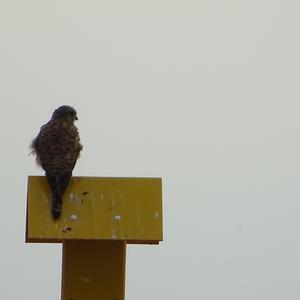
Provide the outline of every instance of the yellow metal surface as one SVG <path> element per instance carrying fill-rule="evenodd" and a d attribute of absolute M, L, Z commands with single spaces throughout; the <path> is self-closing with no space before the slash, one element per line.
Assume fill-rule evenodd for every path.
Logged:
<path fill-rule="evenodd" d="M 67 240 L 120 240 L 132 243 L 157 243 L 162 240 L 162 184 L 160 178 L 113 178 L 73 177 L 63 199 L 62 214 L 58 221 L 53 221 L 51 214 L 51 194 L 45 176 L 28 176 L 27 220 L 26 237 L 26 242 L 59 242 Z"/>
<path fill-rule="evenodd" d="M 126 249 L 126 242 L 114 241 L 68 241 L 63 243 L 63 259 L 62 282 L 62 300 L 124 300 L 125 288 L 125 271 Z"/>

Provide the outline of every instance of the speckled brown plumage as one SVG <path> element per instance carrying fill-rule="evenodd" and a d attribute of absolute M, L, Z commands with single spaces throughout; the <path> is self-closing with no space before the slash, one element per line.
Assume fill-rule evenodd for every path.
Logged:
<path fill-rule="evenodd" d="M 78 132 L 74 122 L 77 118 L 77 113 L 71 106 L 62 106 L 55 110 L 49 122 L 42 126 L 38 135 L 32 143 L 32 147 L 36 155 L 37 162 L 45 171 L 52 193 L 52 214 L 54 219 L 58 219 L 61 212 L 62 198 L 71 178 L 74 167 L 82 149 Z"/>

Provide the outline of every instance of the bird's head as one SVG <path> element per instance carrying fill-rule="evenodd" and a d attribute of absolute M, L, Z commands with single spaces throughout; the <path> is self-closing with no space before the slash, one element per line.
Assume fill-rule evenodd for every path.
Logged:
<path fill-rule="evenodd" d="M 65 105 L 58 107 L 54 112 L 51 119 L 60 119 L 67 122 L 74 123 L 75 120 L 78 120 L 77 114 L 76 110 L 72 107 L 70 106 Z"/>

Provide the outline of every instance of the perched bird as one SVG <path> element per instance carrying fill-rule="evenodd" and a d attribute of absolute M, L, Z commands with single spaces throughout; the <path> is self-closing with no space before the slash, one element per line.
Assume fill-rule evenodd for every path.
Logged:
<path fill-rule="evenodd" d="M 46 175 L 52 194 L 52 215 L 55 220 L 60 217 L 62 204 L 62 198 L 72 176 L 72 172 L 75 166 L 77 160 L 83 147 L 80 142 L 79 134 L 77 128 L 74 124 L 75 120 L 78 120 L 76 110 L 69 106 L 63 105 L 56 109 L 53 114 L 51 119 L 44 125 L 42 126 L 38 135 L 33 141 L 31 145 L 33 151 L 36 155 L 37 164 L 41 166 L 45 171 Z"/>

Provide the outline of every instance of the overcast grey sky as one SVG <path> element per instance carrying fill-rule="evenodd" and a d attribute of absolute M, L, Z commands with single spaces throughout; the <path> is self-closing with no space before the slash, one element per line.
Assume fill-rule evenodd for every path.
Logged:
<path fill-rule="evenodd" d="M 1 198 L 0 299 L 54 300 L 60 298 L 61 264 L 61 247 L 57 245 L 24 244 L 27 175 L 43 174 L 28 154 L 30 141 L 59 105 L 68 104 L 77 108 L 79 118 L 78 125 L 84 150 L 73 174 L 80 176 L 162 176 L 164 188 L 164 242 L 159 246 L 128 246 L 126 295 L 128 300 L 172 299 L 239 300 L 298 300 L 300 296 L 300 224 L 299 103 L 300 3 L 292 0 L 217 1 L 156 1 L 33 1 L 1 0 L 0 5 L 0 82 L 1 115 L 0 122 L 1 146 Z"/>

